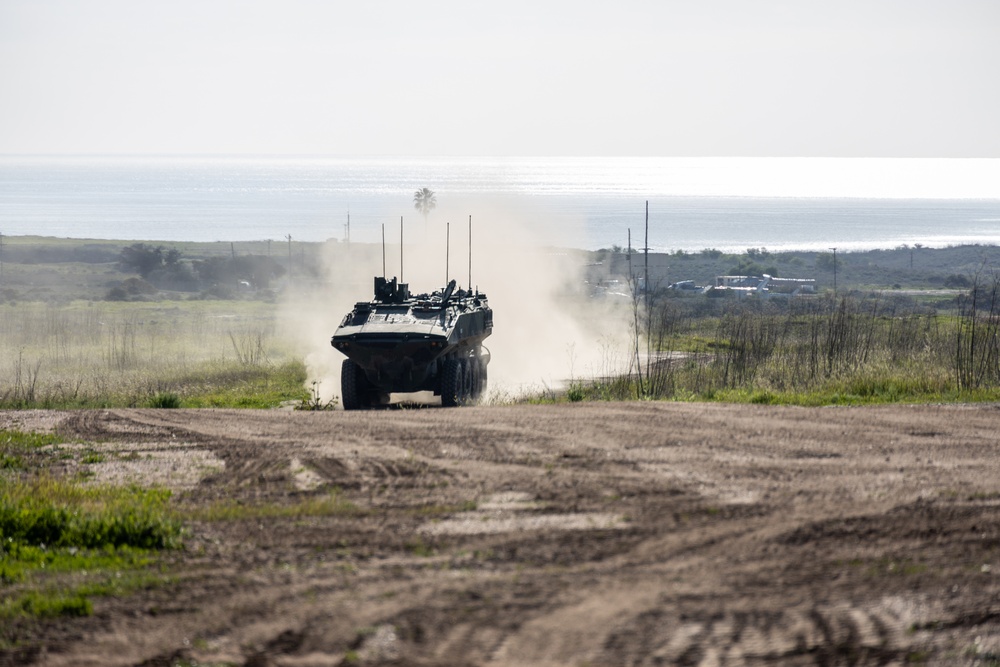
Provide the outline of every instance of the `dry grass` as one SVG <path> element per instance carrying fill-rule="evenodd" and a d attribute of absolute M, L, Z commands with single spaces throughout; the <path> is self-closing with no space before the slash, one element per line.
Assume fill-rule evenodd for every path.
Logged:
<path fill-rule="evenodd" d="M 174 392 L 184 397 L 218 392 L 235 383 L 266 382 L 269 374 L 296 360 L 291 351 L 276 338 L 274 306 L 261 302 L 199 301 L 179 303 L 104 303 L 76 302 L 65 305 L 30 303 L 0 305 L 0 407 L 74 407 L 116 405 L 144 405 L 163 392 Z"/>

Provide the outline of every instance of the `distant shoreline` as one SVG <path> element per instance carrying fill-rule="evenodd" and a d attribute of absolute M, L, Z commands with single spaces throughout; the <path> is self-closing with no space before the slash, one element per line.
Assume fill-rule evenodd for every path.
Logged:
<path fill-rule="evenodd" d="M 83 245 L 108 246 L 118 248 L 137 243 L 157 246 L 187 248 L 211 255 L 215 254 L 228 255 L 235 251 L 241 254 L 267 254 L 269 243 L 275 257 L 285 253 L 288 241 L 284 239 L 212 240 L 174 240 L 158 238 L 114 238 L 55 236 L 31 234 L 8 234 L 0 230 L 0 238 L 7 249 L 23 246 L 40 246 Z M 773 254 L 790 253 L 824 253 L 832 250 L 832 246 L 812 247 L 780 247 L 752 246 L 728 250 L 723 244 L 693 249 L 679 249 L 671 250 L 649 247 L 650 255 L 675 256 L 679 254 L 695 255 L 709 251 L 732 255 L 744 254 L 748 249 L 760 248 Z M 949 243 L 941 245 L 905 244 L 883 247 L 855 247 L 849 242 L 836 246 L 838 253 L 853 254 L 907 250 L 944 250 L 967 247 L 1000 248 L 999 239 L 994 242 Z M 585 253 L 597 253 L 617 247 L 624 251 L 627 246 L 615 244 L 600 248 L 585 248 L 544 244 L 542 246 L 557 251 Z M 290 242 L 296 248 L 335 245 L 347 247 L 348 243 L 341 239 L 330 239 L 323 241 L 301 240 L 294 239 Z M 366 248 L 380 246 L 377 242 L 352 240 L 351 244 Z M 633 238 L 633 253 L 642 253 L 642 241 Z M 388 246 L 399 247 L 397 243 L 389 241 Z M 516 247 L 516 242 L 511 242 L 511 246 Z M 413 247 L 421 245 L 414 242 Z"/>
<path fill-rule="evenodd" d="M 918 244 L 929 248 L 971 243 L 1000 243 L 1000 159 L 977 160 L 808 158 L 217 158 L 135 158 L 0 158 L 0 231 L 8 235 L 40 234 L 57 238 L 121 239 L 148 242 L 244 242 L 287 239 L 316 242 L 349 237 L 356 242 L 380 243 L 382 225 L 388 230 L 404 219 L 407 229 L 424 229 L 425 221 L 413 206 L 413 191 L 427 186 L 436 193 L 437 207 L 426 220 L 431 239 L 444 240 L 444 223 L 464 223 L 471 215 L 478 230 L 494 227 L 494 236 L 546 245 L 594 250 L 628 243 L 629 229 L 635 246 L 644 245 L 645 209 L 649 204 L 649 247 L 662 252 L 695 252 L 708 247 L 736 253 L 752 246 L 788 251 L 834 247 L 868 250 Z"/>

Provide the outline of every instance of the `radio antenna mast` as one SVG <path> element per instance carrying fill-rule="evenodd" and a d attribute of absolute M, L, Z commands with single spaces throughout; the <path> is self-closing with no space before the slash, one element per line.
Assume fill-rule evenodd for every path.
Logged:
<path fill-rule="evenodd" d="M 472 273 L 472 217 L 470 213 L 469 218 L 469 271 L 468 276 L 469 276 L 467 288 L 471 293 L 472 287 L 472 281 L 471 277 Z"/>
<path fill-rule="evenodd" d="M 450 258 L 450 222 L 446 224 L 446 274 L 445 285 L 449 284 L 450 276 L 450 268 L 449 264 Z"/>
<path fill-rule="evenodd" d="M 403 238 L 403 218 L 401 215 L 400 222 L 400 274 L 399 283 L 402 284 L 403 282 Z"/>
<path fill-rule="evenodd" d="M 382 230 L 382 258 L 383 278 L 387 277 L 386 276 L 386 257 L 385 234 L 385 225 L 383 222 L 381 226 Z"/>

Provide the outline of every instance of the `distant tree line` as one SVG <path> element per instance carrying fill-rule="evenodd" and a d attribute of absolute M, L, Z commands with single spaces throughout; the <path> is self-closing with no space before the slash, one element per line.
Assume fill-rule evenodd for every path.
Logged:
<path fill-rule="evenodd" d="M 242 287 L 248 289 L 267 289 L 273 280 L 284 275 L 287 270 L 271 257 L 256 255 L 214 257 L 198 260 L 185 260 L 179 250 L 141 243 L 136 243 L 122 249 L 116 262 L 122 272 L 139 274 L 141 281 L 129 279 L 114 287 L 108 294 L 108 298 L 122 300 L 150 292 L 142 283 L 158 289 L 182 291 L 217 290 L 223 295 Z"/>

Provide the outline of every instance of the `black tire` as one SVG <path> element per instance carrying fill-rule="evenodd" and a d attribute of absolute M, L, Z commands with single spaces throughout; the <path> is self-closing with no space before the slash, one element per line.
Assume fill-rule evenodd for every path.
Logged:
<path fill-rule="evenodd" d="M 479 372 L 478 397 L 481 398 L 486 394 L 488 383 L 488 374 L 487 370 L 488 364 L 482 360 L 478 360 Z"/>
<path fill-rule="evenodd" d="M 473 402 L 476 385 L 475 386 L 474 367 L 475 361 L 472 359 L 465 359 L 461 361 L 463 369 L 463 399 L 462 404 L 470 404 Z"/>
<path fill-rule="evenodd" d="M 470 400 L 473 404 L 477 403 L 480 396 L 480 387 L 482 366 L 478 358 L 469 359 L 470 375 L 469 392 Z"/>
<path fill-rule="evenodd" d="M 440 390 L 442 405 L 446 407 L 456 407 L 462 404 L 464 396 L 464 371 L 463 366 L 458 359 L 446 359 L 442 366 L 440 382 Z"/>
<path fill-rule="evenodd" d="M 355 363 L 349 359 L 345 359 L 342 364 L 341 379 L 342 405 L 345 410 L 354 410 L 367 409 L 371 407 L 371 403 L 366 380 L 363 370 Z"/>

